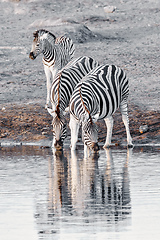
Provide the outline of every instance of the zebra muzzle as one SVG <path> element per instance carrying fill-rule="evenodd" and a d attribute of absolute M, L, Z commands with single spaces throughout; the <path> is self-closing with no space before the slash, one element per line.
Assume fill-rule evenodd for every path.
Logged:
<path fill-rule="evenodd" d="M 29 57 L 29 58 L 33 60 L 37 57 L 35 57 L 33 52 L 30 52 Z"/>
<path fill-rule="evenodd" d="M 54 145 L 56 149 L 62 149 L 63 145 L 63 144 L 62 140 L 57 140 Z"/>
<path fill-rule="evenodd" d="M 100 148 L 99 149 L 98 143 L 94 143 L 96 142 L 92 143 L 92 151 L 94 152 L 98 152 Z"/>

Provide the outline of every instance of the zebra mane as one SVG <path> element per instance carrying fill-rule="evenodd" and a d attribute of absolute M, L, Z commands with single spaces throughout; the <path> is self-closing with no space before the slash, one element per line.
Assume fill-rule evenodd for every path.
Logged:
<path fill-rule="evenodd" d="M 61 79 L 62 71 L 57 74 L 58 82 L 57 84 L 58 88 L 57 86 L 58 99 L 58 103 L 57 107 L 61 106 L 60 105 L 60 85 Z"/>
<path fill-rule="evenodd" d="M 92 126 L 93 123 L 92 118 L 89 112 L 89 121 Z"/>
<path fill-rule="evenodd" d="M 57 115 L 57 116 L 60 120 L 60 111 L 59 104 L 58 104 L 55 111 Z"/>
<path fill-rule="evenodd" d="M 47 36 L 47 40 L 52 43 L 54 42 L 54 44 L 56 39 L 55 35 L 48 31 L 44 29 L 40 29 L 40 30 L 35 31 L 33 34 L 34 39 L 38 39 L 38 37 L 40 37 L 44 35 L 45 33 Z"/>

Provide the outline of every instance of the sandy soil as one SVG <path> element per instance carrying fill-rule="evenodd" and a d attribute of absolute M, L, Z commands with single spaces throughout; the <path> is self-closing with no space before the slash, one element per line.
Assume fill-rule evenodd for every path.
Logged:
<path fill-rule="evenodd" d="M 8 139 L 19 141 L 27 140 L 52 139 L 51 124 L 51 118 L 44 108 L 46 96 L 46 81 L 42 63 L 41 56 L 32 62 L 28 57 L 33 39 L 32 34 L 36 29 L 44 28 L 54 33 L 57 37 L 64 34 L 69 36 L 73 39 L 76 49 L 75 58 L 84 55 L 91 56 L 97 60 L 102 64 L 114 64 L 119 66 L 125 70 L 130 80 L 130 90 L 129 105 L 130 127 L 134 142 L 143 143 L 149 142 L 154 143 L 160 142 L 160 120 L 159 116 L 160 96 L 160 66 L 159 62 L 160 56 L 159 40 L 160 24 L 160 9 L 159 0 L 148 0 L 144 1 L 138 0 L 115 0 L 114 5 L 116 8 L 112 14 L 104 11 L 104 6 L 113 6 L 113 1 L 104 2 L 103 0 L 96 1 L 92 0 L 74 1 L 24 0 L 20 1 L 16 0 L 0 0 L 0 8 L 3 10 L 0 16 L 1 23 L 0 54 L 1 58 L 0 69 L 0 141 L 6 141 Z M 125 135 L 119 112 L 114 116 L 115 122 L 113 134 L 113 142 L 125 141 Z M 100 133 L 100 141 L 103 141 L 105 136 L 105 126 L 100 121 L 99 125 Z M 148 125 L 148 131 L 142 134 L 138 131 L 141 125 Z"/>

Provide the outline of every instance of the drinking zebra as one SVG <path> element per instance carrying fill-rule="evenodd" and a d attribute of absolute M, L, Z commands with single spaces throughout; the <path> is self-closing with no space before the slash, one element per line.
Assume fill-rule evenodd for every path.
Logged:
<path fill-rule="evenodd" d="M 89 73 L 75 88 L 70 101 L 70 121 L 69 125 L 71 130 L 71 149 L 75 151 L 78 135 L 79 127 L 82 122 L 82 129 L 84 145 L 84 148 L 88 148 L 94 151 L 98 151 L 97 137 L 98 139 L 98 131 L 97 127 L 95 123 L 98 119 L 104 119 L 107 127 L 107 135 L 105 143 L 104 148 L 111 146 L 111 140 L 113 124 L 113 113 L 120 107 L 121 112 L 123 121 L 126 129 L 128 147 L 132 147 L 132 140 L 129 129 L 128 109 L 127 104 L 127 100 L 129 92 L 128 80 L 123 70 L 113 65 L 101 65 Z"/>
<path fill-rule="evenodd" d="M 69 104 L 70 99 L 73 91 L 78 82 L 80 82 L 83 77 L 88 74 L 91 70 L 95 68 L 99 65 L 97 61 L 96 61 L 90 57 L 89 57 L 83 56 L 85 57 L 80 57 L 67 65 L 60 71 L 59 71 L 54 80 L 51 87 L 51 103 L 55 103 L 54 109 L 47 108 L 49 113 L 53 116 L 53 122 L 52 120 L 53 129 L 53 133 L 54 137 L 53 144 L 56 148 L 61 148 L 63 144 L 64 139 L 66 138 L 67 128 L 67 123 L 65 117 L 65 111 Z"/>
<path fill-rule="evenodd" d="M 47 94 L 46 105 L 45 107 L 47 108 L 50 98 L 50 91 L 51 83 L 55 76 L 58 71 L 62 69 L 65 65 L 73 59 L 74 52 L 75 50 L 74 45 L 71 39 L 63 36 L 58 38 L 56 38 L 53 34 L 46 30 L 41 29 L 43 30 L 37 30 L 37 31 L 33 33 L 34 38 L 32 46 L 32 49 L 29 55 L 29 56 L 33 61 L 39 54 L 43 53 L 43 60 L 44 70 L 46 75 L 47 81 Z"/>

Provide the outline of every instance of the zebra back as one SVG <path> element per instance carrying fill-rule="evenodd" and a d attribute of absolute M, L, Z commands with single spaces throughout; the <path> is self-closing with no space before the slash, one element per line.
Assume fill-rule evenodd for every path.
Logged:
<path fill-rule="evenodd" d="M 72 39 L 69 38 L 64 36 L 63 36 L 56 38 L 55 43 L 55 44 L 60 46 L 61 47 L 66 51 L 64 52 L 67 52 L 70 57 L 70 59 L 73 59 L 74 54 L 75 50 L 75 47 L 73 43 Z"/>
<path fill-rule="evenodd" d="M 56 38 L 55 42 L 56 53 L 56 55 L 57 53 L 55 65 L 59 65 L 58 69 L 60 70 L 61 69 L 69 63 L 73 58 L 75 51 L 75 47 L 73 43 L 72 39 L 69 38 L 64 36 L 63 36 Z"/>
<path fill-rule="evenodd" d="M 64 111 L 66 107 L 68 107 L 71 96 L 77 83 L 81 81 L 83 77 L 89 73 L 92 69 L 97 67 L 99 65 L 98 62 L 93 59 L 94 58 L 83 56 L 85 57 L 79 57 L 78 59 L 74 60 L 68 64 L 60 71 L 59 71 L 54 80 L 51 87 L 51 102 L 53 102 L 57 108 L 57 106 L 59 107 Z"/>

